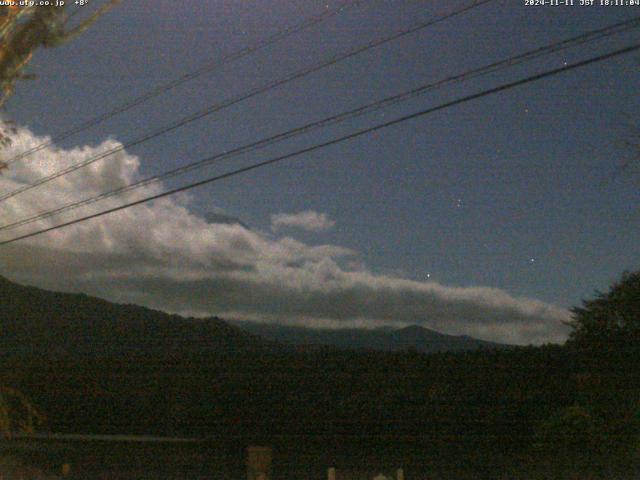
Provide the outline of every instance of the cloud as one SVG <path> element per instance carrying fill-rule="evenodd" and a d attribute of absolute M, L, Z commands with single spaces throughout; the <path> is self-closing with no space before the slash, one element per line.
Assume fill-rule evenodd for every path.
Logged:
<path fill-rule="evenodd" d="M 326 214 L 313 211 L 306 211 L 293 214 L 286 214 L 282 213 L 271 215 L 271 225 L 272 231 L 276 231 L 282 227 L 296 228 L 308 231 L 318 232 L 328 230 L 334 227 L 335 221 L 331 220 Z"/>
<path fill-rule="evenodd" d="M 57 290 L 80 291 L 118 302 L 136 303 L 175 313 L 206 315 L 328 327 L 355 326 L 359 327 L 420 325 L 451 334 L 465 334 L 488 340 L 522 344 L 564 341 L 567 331 L 568 311 L 537 300 L 512 296 L 503 290 L 478 286 L 464 288 L 406 279 L 401 276 L 371 273 L 355 251 L 334 244 L 311 245 L 287 236 L 269 235 L 248 229 L 237 223 L 212 223 L 189 211 L 189 196 L 183 195 L 144 204 L 70 227 L 0 247 L 0 273 L 20 282 Z M 1 203 L 0 218 L 4 221 L 18 219 L 139 180 L 139 158 L 123 152 Z M 66 150 L 51 147 L 11 166 L 0 179 L 0 191 L 10 191 L 96 153 L 120 145 L 111 138 L 100 145 Z M 316 211 L 293 215 L 274 215 L 274 226 L 327 226 L 334 223 Z M 6 156 L 10 156 L 46 141 L 21 128 Z M 36 225 L 0 232 L 0 240 L 76 217 L 80 213 L 71 211 L 57 218 L 40 220 Z M 123 198 L 106 200 L 81 211 L 85 214 L 122 204 Z M 126 201 L 161 191 L 161 184 L 127 194 Z"/>

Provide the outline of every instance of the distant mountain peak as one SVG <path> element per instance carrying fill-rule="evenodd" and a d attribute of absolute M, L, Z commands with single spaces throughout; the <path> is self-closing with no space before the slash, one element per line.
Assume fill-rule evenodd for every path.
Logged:
<path fill-rule="evenodd" d="M 419 325 L 411 325 L 406 327 L 396 328 L 386 326 L 373 329 L 359 329 L 355 328 L 339 329 L 316 329 L 298 325 L 292 326 L 276 324 L 268 324 L 244 321 L 233 322 L 246 331 L 268 340 L 293 346 L 297 348 L 326 347 L 345 349 L 391 351 L 415 350 L 425 353 L 500 348 L 509 346 L 476 339 L 468 336 L 447 335 Z"/>
<path fill-rule="evenodd" d="M 428 328 L 418 325 L 411 325 L 397 329 L 393 329 L 397 332 L 408 334 L 430 334 L 445 335 Z"/>
<path fill-rule="evenodd" d="M 0 316 L 4 333 L 0 338 L 0 351 L 51 351 L 53 343 L 58 351 L 91 354 L 119 354 L 134 351 L 153 353 L 170 352 L 194 353 L 222 351 L 261 351 L 286 348 L 305 348 L 316 347 L 334 349 L 392 351 L 416 350 L 424 353 L 499 348 L 508 346 L 479 340 L 465 335 L 457 336 L 444 334 L 419 325 L 412 325 L 400 328 L 386 327 L 371 329 L 315 329 L 302 326 L 292 326 L 246 322 L 234 322 L 230 324 L 216 317 L 202 318 L 185 318 L 140 306 L 117 304 L 83 294 L 71 293 L 59 293 L 17 284 L 0 275 Z"/>
<path fill-rule="evenodd" d="M 204 217 L 207 222 L 211 224 L 239 225 L 245 228 L 245 229 L 250 230 L 250 228 L 248 225 L 238 218 L 233 216 L 218 212 L 208 212 Z"/>

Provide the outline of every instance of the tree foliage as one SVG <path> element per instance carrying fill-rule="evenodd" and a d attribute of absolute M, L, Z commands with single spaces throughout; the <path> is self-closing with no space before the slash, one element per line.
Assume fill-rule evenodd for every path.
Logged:
<path fill-rule="evenodd" d="M 583 300 L 583 306 L 572 308 L 573 320 L 569 323 L 573 329 L 568 343 L 592 350 L 609 352 L 613 349 L 637 351 L 640 347 L 640 271 L 624 273 L 621 279 L 613 284 L 608 293 L 596 292 L 595 299 Z"/>
<path fill-rule="evenodd" d="M 15 84 L 18 80 L 31 77 L 23 72 L 35 50 L 41 47 L 55 47 L 77 36 L 91 26 L 98 18 L 122 0 L 111 0 L 85 20 L 74 27 L 69 27 L 69 17 L 64 6 L 8 6 L 0 9 L 0 107 L 4 104 L 13 91 Z"/>
<path fill-rule="evenodd" d="M 601 470 L 621 474 L 631 471 L 624 466 L 640 466 L 640 271 L 623 273 L 620 279 L 612 284 L 608 292 L 596 292 L 594 298 L 582 301 L 582 306 L 572 308 L 571 332 L 567 347 L 577 354 L 580 361 L 575 389 L 577 405 L 574 409 L 561 410 L 543 425 L 546 429 L 546 438 L 556 444 L 562 444 L 562 439 L 572 438 L 583 444 L 574 445 L 574 452 L 583 452 L 582 456 L 574 454 L 593 467 L 594 462 L 607 467 Z"/>
<path fill-rule="evenodd" d="M 38 425 L 42 424 L 44 420 L 43 417 L 24 394 L 17 390 L 9 387 L 0 386 L 0 435 L 6 436 L 15 433 L 33 433 Z"/>
<path fill-rule="evenodd" d="M 593 415 L 585 406 L 573 405 L 569 407 L 561 408 L 541 423 L 537 429 L 534 445 L 548 468 L 552 465 L 556 476 L 566 476 L 566 472 L 571 471 L 585 475 L 594 472 L 602 462 L 602 457 L 606 455 L 603 439 L 603 428 L 601 420 Z"/>
<path fill-rule="evenodd" d="M 85 20 L 72 27 L 69 26 L 69 17 L 64 6 L 28 5 L 24 6 L 12 5 L 0 7 L 0 108 L 4 105 L 13 92 L 17 81 L 35 78 L 24 71 L 36 50 L 41 47 L 54 47 L 60 45 L 82 33 L 88 28 L 101 16 L 122 0 L 110 0 Z M 5 435 L 12 432 L 32 432 L 43 418 L 32 405 L 27 397 L 17 390 L 0 385 L 0 433 Z M 10 122 L 1 122 L 0 127 L 0 149 L 11 145 L 11 135 L 16 133 L 15 126 Z M 0 160 L 0 173 L 8 166 Z"/>
<path fill-rule="evenodd" d="M 25 72 L 26 67 L 37 49 L 41 47 L 54 47 L 62 44 L 74 38 L 86 30 L 101 16 L 122 0 L 110 0 L 85 20 L 72 27 L 69 24 L 70 15 L 67 15 L 65 6 L 44 5 L 38 6 L 19 6 L 15 5 L 0 7 L 0 108 L 4 105 L 13 92 L 16 84 L 20 80 L 31 79 L 35 77 Z M 10 138 L 6 131 L 0 130 L 0 149 L 7 146 L 10 142 Z M 7 167 L 7 163 L 0 161 L 0 173 Z"/>

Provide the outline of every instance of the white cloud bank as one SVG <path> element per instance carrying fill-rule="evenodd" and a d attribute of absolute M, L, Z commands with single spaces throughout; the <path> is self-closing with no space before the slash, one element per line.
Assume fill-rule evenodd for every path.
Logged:
<path fill-rule="evenodd" d="M 80 291 L 115 301 L 137 303 L 171 312 L 296 323 L 312 326 L 369 326 L 418 324 L 450 334 L 466 334 L 488 340 L 521 344 L 564 341 L 568 329 L 561 323 L 568 318 L 568 311 L 537 300 L 515 297 L 499 289 L 481 287 L 461 288 L 370 273 L 366 269 L 347 267 L 359 263 L 357 252 L 335 245 L 311 246 L 287 236 L 274 237 L 248 230 L 241 225 L 211 224 L 189 211 L 188 196 L 179 196 L 141 205 L 77 225 L 0 247 L 0 273 L 14 280 L 47 288 Z M 0 217 L 2 224 L 51 209 L 68 201 L 80 199 L 127 184 L 139 178 L 139 159 L 122 151 L 114 156 L 0 204 Z M 30 158 L 13 164 L 0 180 L 0 192 L 9 191 L 118 144 L 115 140 L 107 140 L 102 145 L 66 151 L 47 147 Z M 305 212 L 303 221 L 290 221 L 294 216 L 274 216 L 274 225 L 325 227 L 333 222 L 317 212 Z M 21 129 L 13 145 L 5 154 L 9 157 L 46 140 Z M 1 240 L 74 217 L 78 212 L 55 219 L 40 220 L 35 226 L 0 232 Z M 127 195 L 128 201 L 160 190 L 158 184 Z M 91 207 L 83 213 L 118 205 L 123 200 L 109 199 Z"/>
<path fill-rule="evenodd" d="M 271 216 L 271 223 L 272 231 L 277 231 L 279 228 L 284 227 L 297 228 L 308 231 L 317 232 L 329 230 L 335 226 L 335 221 L 331 220 L 326 214 L 313 211 L 305 211 L 300 213 L 290 214 L 279 213 Z"/>

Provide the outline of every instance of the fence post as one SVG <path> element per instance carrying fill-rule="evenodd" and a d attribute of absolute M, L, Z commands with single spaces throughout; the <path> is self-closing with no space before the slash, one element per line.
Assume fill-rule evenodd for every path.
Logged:
<path fill-rule="evenodd" d="M 247 449 L 247 480 L 270 480 L 271 474 L 272 450 L 270 447 L 258 446 L 249 446 Z"/>
<path fill-rule="evenodd" d="M 402 468 L 398 468 L 396 472 L 396 480 L 404 480 L 404 472 Z"/>
<path fill-rule="evenodd" d="M 328 480 L 336 480 L 336 471 L 335 467 L 332 467 L 328 468 Z"/>

